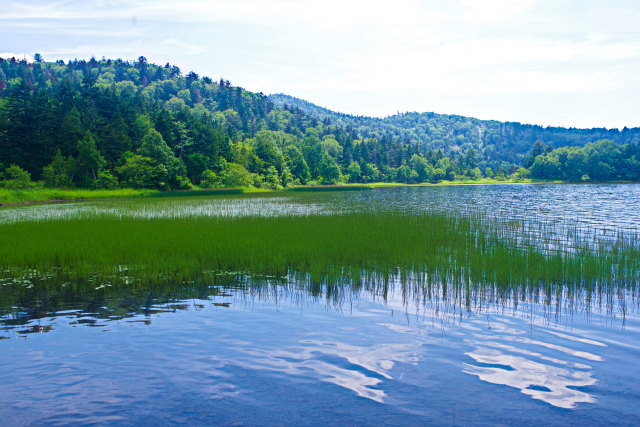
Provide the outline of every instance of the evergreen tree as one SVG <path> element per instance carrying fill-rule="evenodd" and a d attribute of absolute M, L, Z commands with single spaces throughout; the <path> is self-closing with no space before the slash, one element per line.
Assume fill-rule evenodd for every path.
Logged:
<path fill-rule="evenodd" d="M 172 151 L 166 143 L 159 132 L 152 128 L 147 133 L 143 138 L 141 146 L 138 150 L 138 153 L 144 157 L 150 158 L 160 165 L 167 166 L 172 165 L 175 159 Z"/>

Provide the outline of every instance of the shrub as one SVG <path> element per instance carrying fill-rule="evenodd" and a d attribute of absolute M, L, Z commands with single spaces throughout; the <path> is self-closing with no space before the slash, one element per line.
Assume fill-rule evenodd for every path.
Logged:
<path fill-rule="evenodd" d="M 211 170 L 207 169 L 202 173 L 201 177 L 200 188 L 206 188 L 217 187 L 221 185 L 222 183 L 221 177 Z"/>
<path fill-rule="evenodd" d="M 96 182 L 95 181 L 96 188 L 103 189 L 113 189 L 118 187 L 118 181 L 116 177 L 112 175 L 109 171 L 100 171 L 98 175 Z"/>
<path fill-rule="evenodd" d="M 26 188 L 32 186 L 30 173 L 24 170 L 18 166 L 13 163 L 10 167 L 5 170 L 5 177 L 6 179 L 4 185 L 7 188 L 15 189 Z"/>

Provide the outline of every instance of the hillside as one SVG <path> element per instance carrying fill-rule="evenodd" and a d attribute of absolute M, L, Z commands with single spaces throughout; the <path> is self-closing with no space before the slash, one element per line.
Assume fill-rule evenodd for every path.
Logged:
<path fill-rule="evenodd" d="M 45 62 L 38 54 L 36 63 L 0 58 L 0 181 L 0 185 L 11 188 L 29 186 L 32 179 L 52 188 L 111 188 L 122 187 L 172 189 L 176 188 L 238 186 L 277 188 L 303 184 L 364 183 L 375 181 L 413 183 L 493 177 L 517 179 L 535 177 L 585 178 L 594 169 L 599 180 L 640 179 L 637 151 L 639 137 L 638 128 L 621 131 L 560 129 L 471 119 L 465 117 L 410 113 L 382 119 L 341 115 L 283 95 L 268 97 L 232 85 L 227 79 L 214 80 L 191 71 L 185 74 L 175 65 L 152 65 L 142 56 L 136 61 L 103 59 Z M 579 157 L 556 151 L 552 148 L 569 144 L 578 146 Z M 576 157 L 584 160 L 573 165 L 565 160 Z M 607 137 L 607 144 L 589 142 Z"/>
<path fill-rule="evenodd" d="M 268 97 L 276 106 L 298 109 L 319 120 L 346 127 L 352 127 L 361 138 L 389 136 L 405 143 L 418 145 L 423 149 L 443 149 L 446 155 L 455 152 L 464 152 L 471 148 L 477 151 L 481 157 L 490 163 L 507 162 L 522 165 L 535 142 L 539 140 L 556 148 L 567 146 L 583 146 L 587 143 L 605 139 L 621 144 L 640 144 L 640 128 L 610 129 L 597 128 L 585 129 L 554 127 L 544 127 L 513 122 L 502 122 L 490 120 L 482 120 L 456 115 L 437 114 L 432 112 L 422 113 L 411 112 L 398 114 L 382 118 L 349 115 L 335 112 L 318 106 L 304 100 L 283 94 L 273 94 Z"/>

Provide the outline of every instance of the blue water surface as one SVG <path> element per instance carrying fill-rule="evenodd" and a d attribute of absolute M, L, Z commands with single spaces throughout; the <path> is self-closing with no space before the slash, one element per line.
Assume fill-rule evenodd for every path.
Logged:
<path fill-rule="evenodd" d="M 123 425 L 188 424 L 281 425 L 338 424 L 382 425 L 469 424 L 604 424 L 632 425 L 640 419 L 640 393 L 638 389 L 640 352 L 638 317 L 614 318 L 606 313 L 550 314 L 535 304 L 522 304 L 516 309 L 493 305 L 477 313 L 426 304 L 411 310 L 398 295 L 385 301 L 359 295 L 336 304 L 294 292 L 275 289 L 271 295 L 252 296 L 238 290 L 205 299 L 184 300 L 152 306 L 155 313 L 82 324 L 91 314 L 79 312 L 60 313 L 3 333 L 11 339 L 0 341 L 2 367 L 0 399 L 5 425 L 114 423 Z"/>
<path fill-rule="evenodd" d="M 314 297 L 302 287 L 276 282 L 256 292 L 242 280 L 235 284 L 227 282 L 196 291 L 166 295 L 150 290 L 144 300 L 122 291 L 105 299 L 86 294 L 68 296 L 54 309 L 37 310 L 39 302 L 33 299 L 0 318 L 0 412 L 2 425 L 154 425 L 177 424 L 202 425 L 517 425 L 638 425 L 640 421 L 640 322 L 637 295 L 624 289 L 609 301 L 587 301 L 580 295 L 561 295 L 558 300 L 523 298 L 477 300 L 468 308 L 439 293 L 425 300 L 403 293 L 401 284 L 392 282 L 388 294 L 344 289 L 339 298 Z M 357 209 L 361 206 L 454 209 L 488 209 L 495 214 L 517 218 L 528 215 L 561 228 L 581 223 L 586 233 L 637 232 L 639 186 L 503 186 L 382 190 L 277 198 L 266 196 L 265 211 L 282 207 L 301 214 L 324 214 L 336 209 Z M 0 211 L 3 221 L 39 220 L 31 212 L 75 211 L 67 205 Z M 170 213 L 190 204 L 213 216 L 216 199 L 154 202 Z M 113 204 L 72 205 L 84 209 L 113 209 Z M 227 212 L 241 212 L 229 197 Z M 128 214 L 143 211 L 132 201 Z M 258 198 L 245 205 L 254 208 Z"/>

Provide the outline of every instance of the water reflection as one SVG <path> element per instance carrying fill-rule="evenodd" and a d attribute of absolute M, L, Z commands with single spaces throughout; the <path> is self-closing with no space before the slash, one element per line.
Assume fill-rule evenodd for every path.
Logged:
<path fill-rule="evenodd" d="M 561 284 L 538 287 L 533 286 L 504 289 L 496 285 L 468 286 L 464 283 L 431 283 L 402 275 L 394 276 L 371 276 L 356 284 L 348 279 L 324 284 L 298 276 L 280 278 L 234 273 L 204 272 L 199 275 L 200 280 L 178 281 L 169 278 L 141 281 L 128 276 L 128 281 L 115 276 L 108 283 L 92 278 L 76 281 L 62 281 L 51 273 L 42 274 L 33 271 L 26 276 L 0 280 L 0 328 L 21 334 L 51 331 L 49 326 L 40 323 L 51 316 L 60 316 L 88 326 L 103 326 L 107 323 L 141 315 L 145 316 L 191 309 L 205 309 L 203 305 L 192 305 L 188 300 L 205 300 L 214 307 L 229 308 L 239 297 L 277 307 L 280 300 L 292 299 L 302 307 L 323 304 L 341 310 L 346 309 L 354 299 L 365 298 L 387 305 L 394 301 L 402 312 L 418 311 L 447 329 L 456 327 L 455 322 L 471 314 L 506 314 L 527 317 L 530 325 L 539 324 L 546 325 L 572 319 L 577 314 L 588 316 L 599 315 L 619 327 L 625 327 L 627 317 L 640 311 L 637 287 L 614 286 L 573 289 Z M 503 322 L 492 326 L 495 333 L 516 335 Z M 559 332 L 554 332 L 558 338 L 568 338 Z"/>
<path fill-rule="evenodd" d="M 128 423 L 161 421 L 168 410 L 181 414 L 174 422 L 189 423 L 197 413 L 199 422 L 230 424 L 239 420 L 252 424 L 276 423 L 289 419 L 293 424 L 334 423 L 340 414 L 364 423 L 427 424 L 454 420 L 462 424 L 488 424 L 502 417 L 514 424 L 524 419 L 544 425 L 557 420 L 558 409 L 571 410 L 572 422 L 589 425 L 606 420 L 630 425 L 640 417 L 637 406 L 640 354 L 637 286 L 574 288 L 557 282 L 540 288 L 530 285 L 504 289 L 448 283 L 418 283 L 409 277 L 354 284 L 301 283 L 290 277 L 279 280 L 222 275 L 186 282 L 163 281 L 114 283 L 59 281 L 55 273 L 35 274 L 0 280 L 0 362 L 6 369 L 0 382 L 0 402 L 10 423 Z M 581 186 L 563 201 L 552 185 L 491 195 L 492 189 L 470 188 L 359 192 L 287 198 L 161 202 L 149 207 L 133 206 L 117 212 L 107 205 L 73 205 L 72 211 L 98 208 L 111 215 L 227 215 L 331 212 L 349 198 L 352 208 L 408 202 L 404 209 L 453 208 L 457 198 L 467 198 L 469 208 L 492 205 L 497 214 L 547 219 L 557 227 L 581 220 L 585 231 L 605 235 L 611 226 L 635 233 L 640 213 L 633 206 L 639 193 L 636 186 L 625 192 L 614 186 L 601 189 L 606 196 L 594 195 L 597 186 Z M 64 206 L 27 208 L 23 217 L 0 210 L 0 221 L 29 220 L 67 214 Z M 316 418 L 296 419 L 294 414 L 311 414 Z M 605 196 L 613 211 L 605 213 Z M 145 414 L 144 418 L 132 418 L 132 412 Z M 556 211 L 544 207 L 556 203 Z M 206 418 L 211 412 L 222 418 Z"/>
<path fill-rule="evenodd" d="M 524 394 L 561 408 L 571 409 L 580 403 L 592 403 L 596 401 L 592 395 L 580 389 L 596 384 L 591 363 L 605 361 L 602 356 L 592 352 L 599 350 L 590 346 L 606 347 L 606 344 L 590 339 L 540 328 L 540 330 L 551 334 L 562 341 L 558 343 L 548 342 L 529 338 L 526 331 L 513 328 L 509 319 L 494 319 L 491 323 L 491 334 L 472 332 L 465 340 L 473 349 L 464 354 L 475 360 L 476 364 L 464 363 L 463 372 L 477 376 L 480 380 L 494 384 L 504 385 L 518 389 Z M 576 349 L 571 347 L 579 344 L 586 344 L 586 349 Z"/>
<path fill-rule="evenodd" d="M 321 381 L 329 382 L 352 391 L 358 396 L 382 403 L 386 396 L 385 391 L 377 387 L 385 380 L 393 380 L 392 370 L 397 363 L 416 363 L 421 357 L 423 343 L 385 343 L 363 346 L 349 344 L 336 339 L 328 341 L 322 340 L 306 339 L 284 349 L 275 348 L 263 349 L 245 349 L 244 354 L 251 356 L 246 364 L 253 369 L 273 370 L 294 376 L 314 378 Z"/>
<path fill-rule="evenodd" d="M 625 371 L 640 360 L 637 350 L 627 352 L 626 362 L 615 356 L 623 341 L 638 340 L 619 323 L 598 329 L 608 315 L 576 313 L 570 319 L 550 317 L 545 303 L 519 299 L 518 305 L 490 303 L 469 310 L 442 297 L 417 303 L 398 287 L 390 286 L 384 299 L 379 292 L 344 290 L 340 301 L 311 296 L 305 289 L 274 283 L 252 289 L 229 282 L 223 286 L 200 286 L 193 284 L 144 290 L 138 293 L 113 288 L 94 292 L 51 296 L 38 312 L 22 306 L 2 318 L 2 336 L 14 339 L 1 341 L 0 363 L 15 368 L 6 380 L 22 383 L 22 390 L 11 387 L 0 392 L 0 402 L 10 388 L 15 397 L 28 393 L 38 400 L 48 393 L 71 408 L 77 405 L 67 392 L 79 397 L 98 391 L 118 406 L 145 402 L 120 390 L 125 381 L 165 390 L 168 383 L 183 390 L 196 389 L 210 400 L 233 399 L 243 405 L 257 404 L 266 394 L 281 402 L 298 402 L 294 395 L 322 389 L 321 396 L 335 395 L 337 400 L 361 399 L 353 402 L 354 412 L 365 401 L 389 407 L 391 412 L 412 416 L 410 424 L 434 415 L 434 409 L 462 401 L 472 405 L 480 396 L 504 394 L 504 401 L 530 411 L 529 401 L 539 401 L 550 407 L 587 411 L 612 394 L 607 387 L 618 387 L 617 381 L 628 385 L 637 378 Z M 456 419 L 466 424 L 478 422 L 478 407 L 466 415 L 463 407 L 456 408 Z M 629 314 L 630 327 L 634 332 L 639 325 L 637 314 Z M 487 409 L 487 416 L 503 409 L 500 400 Z M 68 380 L 72 382 L 63 394 L 58 385 Z M 300 403 L 312 407 L 317 403 L 301 397 Z M 512 389 L 523 396 L 524 401 L 507 392 Z M 105 404 L 93 399 L 90 407 L 101 407 Z M 114 412 L 105 409 L 104 416 L 115 416 Z M 103 380 L 108 374 L 113 386 Z M 154 392 L 154 399 L 165 399 Z"/>

